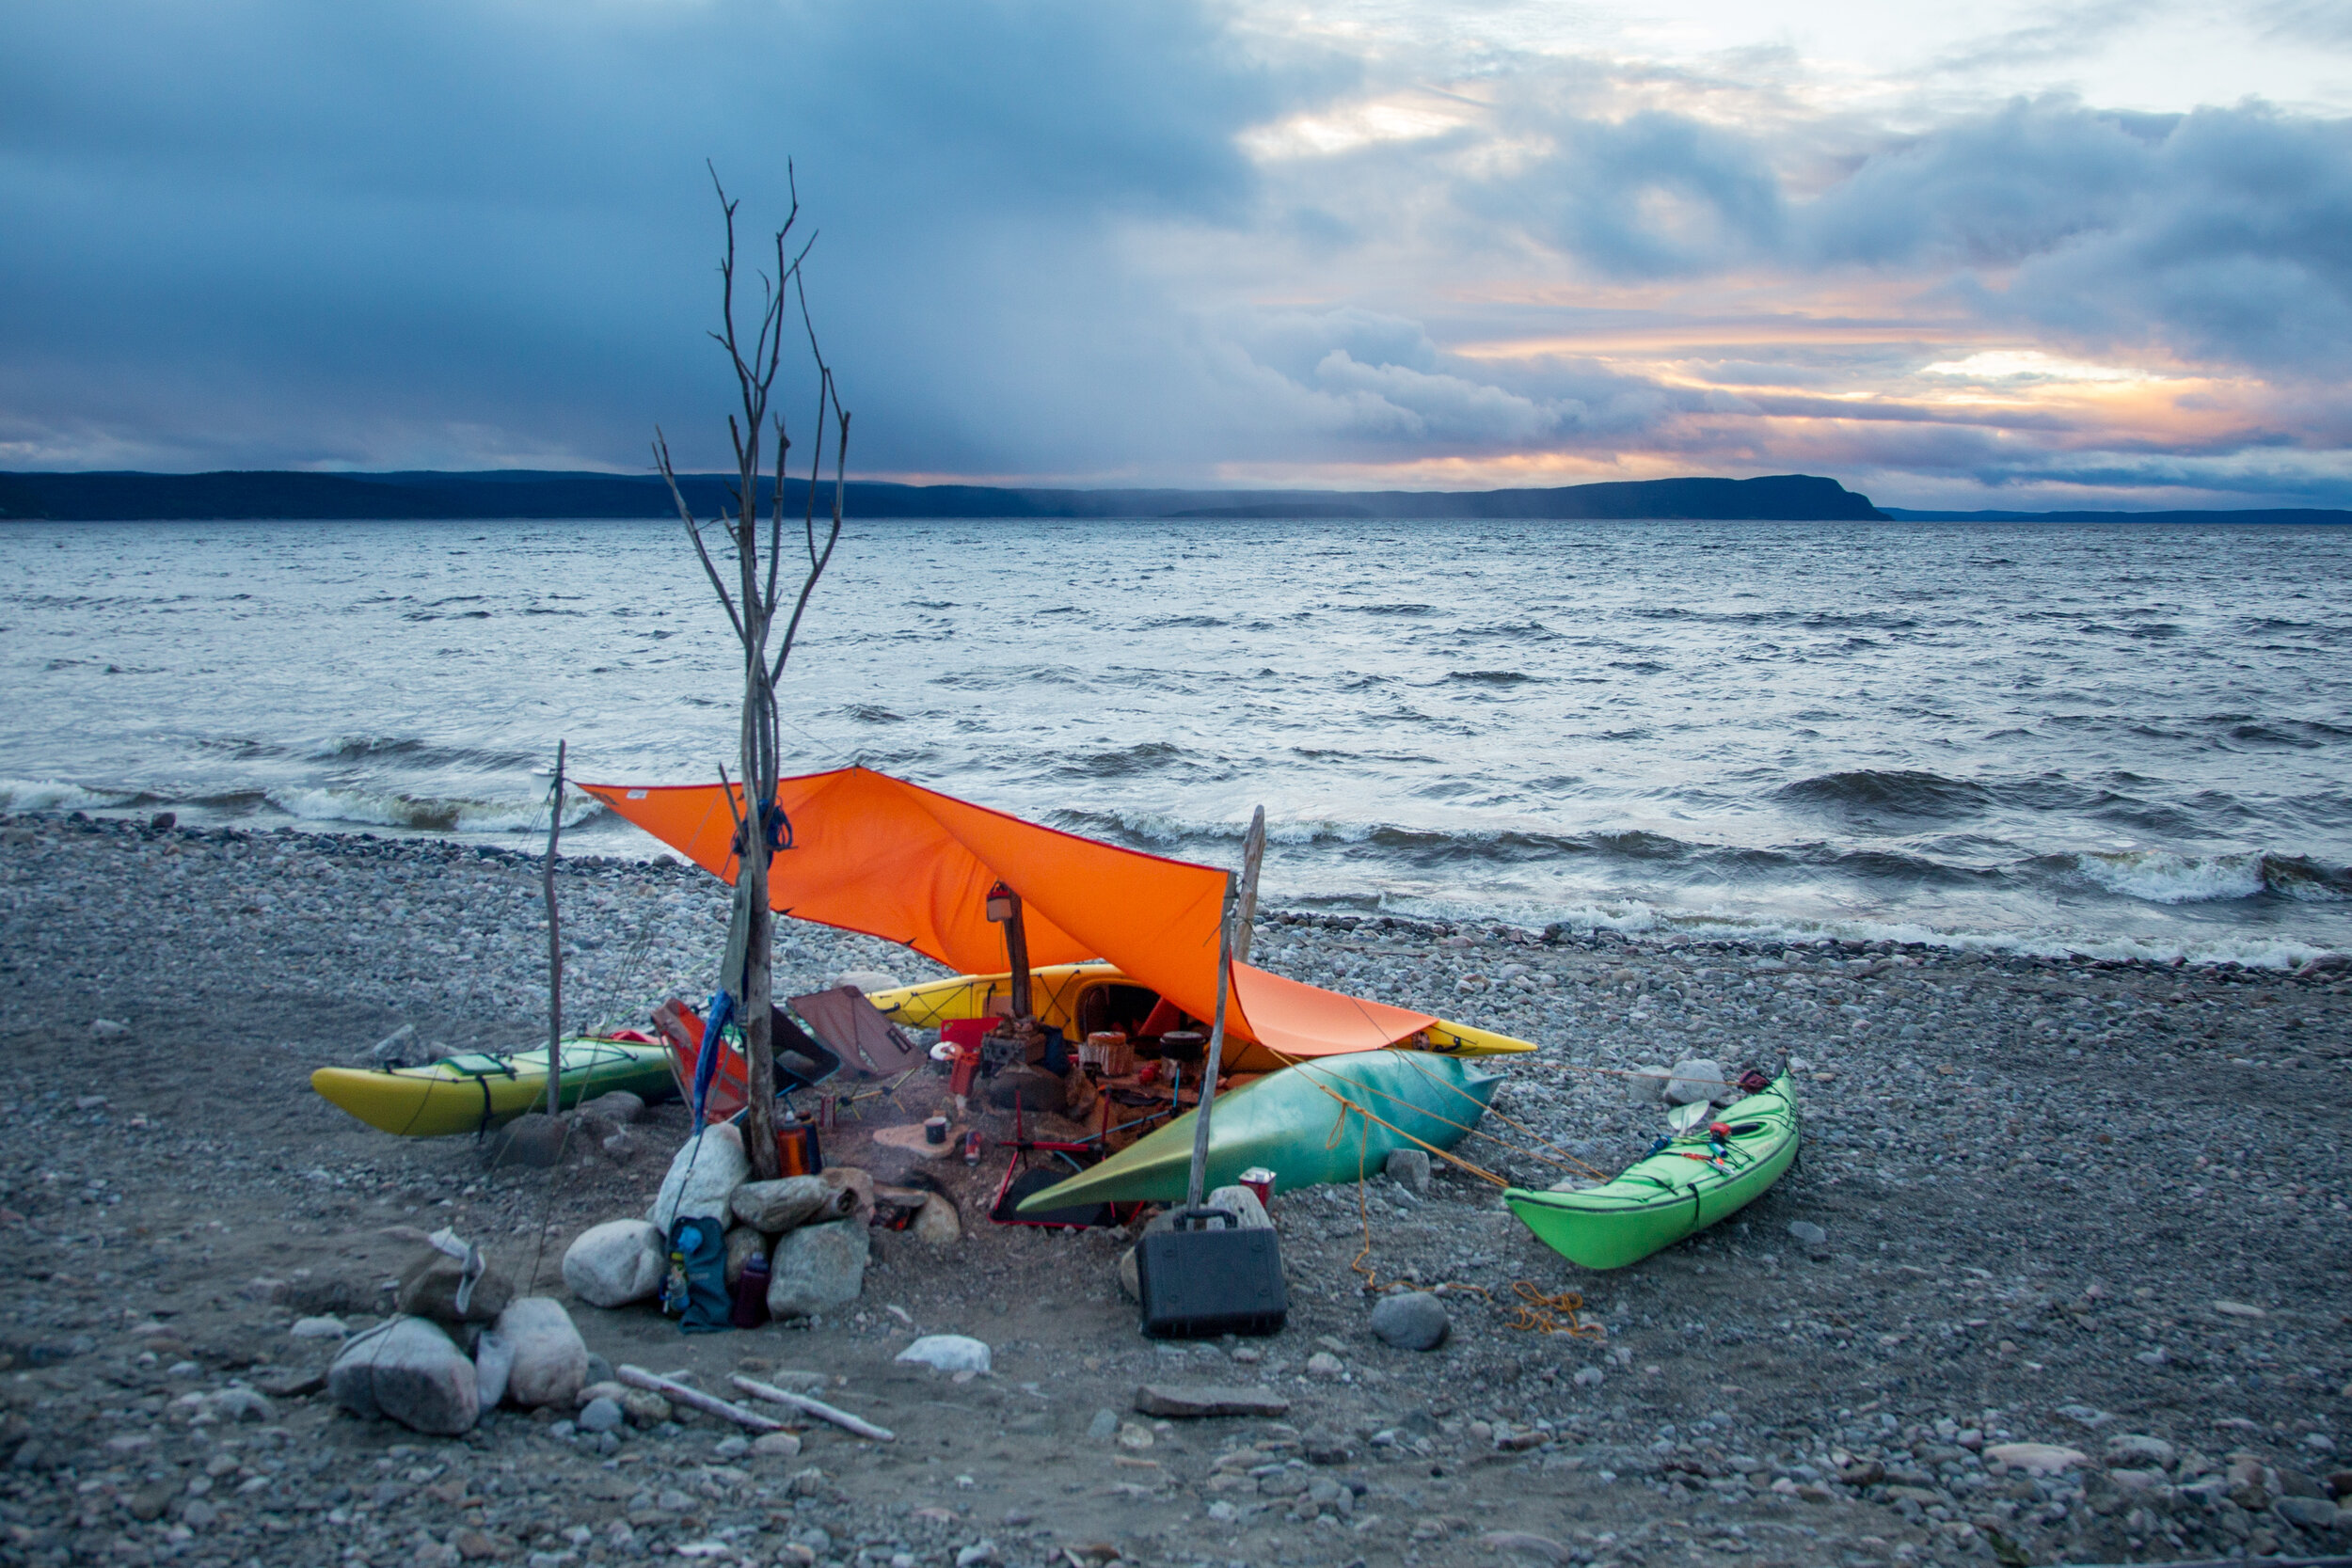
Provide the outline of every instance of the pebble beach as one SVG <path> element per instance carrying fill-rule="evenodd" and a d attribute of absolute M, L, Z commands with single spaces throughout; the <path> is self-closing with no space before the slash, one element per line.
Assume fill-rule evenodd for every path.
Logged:
<path fill-rule="evenodd" d="M 1533 1040 L 1463 1157 L 1523 1185 L 1551 1185 L 1565 1156 L 1613 1171 L 1639 1155 L 1661 1119 L 1638 1069 L 1694 1056 L 1796 1072 L 1806 1127 L 1803 1163 L 1739 1217 L 1623 1272 L 1587 1274 L 1539 1244 L 1470 1172 L 1276 1195 L 1292 1316 L 1278 1338 L 1172 1347 L 1142 1339 L 1112 1265 L 1128 1237 L 997 1228 L 984 1215 L 1006 1156 L 946 1168 L 962 1231 L 946 1246 L 882 1235 L 857 1307 L 807 1325 L 684 1338 L 649 1310 L 571 1309 L 593 1353 L 723 1387 L 731 1371 L 793 1381 L 899 1433 L 885 1446 L 819 1424 L 766 1449 L 694 1413 L 596 1434 L 550 1411 L 496 1413 L 462 1439 L 434 1439 L 340 1413 L 320 1387 L 337 1342 L 386 1312 L 399 1226 L 453 1227 L 546 1294 L 574 1234 L 645 1205 L 688 1126 L 675 1102 L 550 1171 L 492 1166 L 474 1139 L 397 1140 L 356 1123 L 309 1092 L 311 1069 L 356 1063 L 395 1029 L 473 1050 L 529 1046 L 546 1036 L 546 930 L 535 858 L 447 840 L 153 827 L 134 819 L 28 814 L 0 819 L 0 1226 L 18 1263 L 0 1281 L 0 1563 L 571 1564 L 682 1556 L 712 1562 L 880 1564 L 2062 1563 L 2197 1560 L 2352 1550 L 2352 1298 L 2343 1105 L 2352 1087 L 2352 972 L 2332 953 L 2287 970 L 2019 956 L 1885 942 L 1740 941 L 1269 911 L 1255 953 L 1268 969 Z M 706 993 L 726 911 L 721 885 L 676 863 L 578 856 L 558 863 L 569 1028 L 637 1024 L 662 997 Z M 786 923 L 779 983 L 808 990 L 851 969 L 927 978 L 926 961 L 875 940 Z M 1395 1350 L 1372 1333 L 1369 1277 L 1438 1291 L 1452 1330 L 1438 1351 Z M 1279 1414 L 1202 1419 L 1154 1416 L 1140 1387 L 1204 1384 L 1260 1389 Z M 971 1334 L 993 1348 L 993 1371 L 956 1379 L 892 1360 L 924 1333 Z M 1580 1295 L 1588 1336 L 1521 1327 L 1521 1290 Z M 921 1105 L 922 1083 L 842 1129 L 838 1160 Z"/>

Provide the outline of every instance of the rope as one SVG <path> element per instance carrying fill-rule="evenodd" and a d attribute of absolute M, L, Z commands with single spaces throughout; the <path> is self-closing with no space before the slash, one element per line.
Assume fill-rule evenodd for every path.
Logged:
<path fill-rule="evenodd" d="M 1516 1281 L 1514 1291 L 1523 1305 L 1514 1307 L 1506 1326 L 1517 1330 L 1548 1334 L 1565 1333 L 1580 1338 L 1606 1339 L 1606 1324 L 1582 1321 L 1583 1301 L 1576 1291 L 1544 1292 L 1530 1280 Z M 1369 1219 L 1366 1171 L 1370 1118 L 1369 1112 L 1359 1132 L 1358 1201 L 1364 1243 L 1350 1265 L 1351 1271 L 1363 1276 L 1365 1291 L 1376 1294 L 1398 1289 L 1408 1282 L 1397 1278 L 1383 1283 L 1369 1260 L 1375 1248 Z M 1430 1288 L 1434 1294 L 1475 1294 L 1490 1306 L 1500 1306 L 1484 1287 L 1451 1279 Z M 1343 1125 L 1346 1112 L 1342 1110 L 1338 1125 Z"/>
<path fill-rule="evenodd" d="M 1604 1323 L 1583 1322 L 1581 1312 L 1584 1305 L 1580 1292 L 1569 1291 L 1546 1293 L 1529 1280 L 1517 1281 L 1513 1290 L 1522 1305 L 1507 1308 L 1515 1314 L 1508 1326 L 1518 1330 L 1547 1334 L 1565 1333 L 1574 1338 L 1604 1340 L 1608 1334 Z"/>
<path fill-rule="evenodd" d="M 1584 1174 L 1606 1180 L 1606 1173 L 1549 1142 L 1532 1128 L 1486 1103 L 1479 1101 L 1466 1090 L 1430 1073 L 1425 1065 L 1417 1059 L 1418 1053 L 1406 1053 L 1403 1058 L 1424 1081 L 1480 1105 L 1483 1117 L 1491 1117 L 1525 1134 L 1549 1154 L 1530 1150 L 1524 1150 L 1557 1166 L 1573 1168 Z M 1471 1124 L 1464 1127 L 1465 1132 L 1501 1143 L 1506 1141 Z M 1439 1116 L 1451 1125 L 1462 1126 Z"/>

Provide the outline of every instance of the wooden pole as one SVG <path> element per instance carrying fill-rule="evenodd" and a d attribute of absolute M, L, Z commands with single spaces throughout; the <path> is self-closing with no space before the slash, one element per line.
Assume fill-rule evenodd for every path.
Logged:
<path fill-rule="evenodd" d="M 1256 905 L 1257 883 L 1264 839 L 1264 814 L 1262 806 L 1256 808 L 1245 848 L 1243 868 L 1238 884 L 1229 876 L 1225 907 L 1221 916 L 1216 999 L 1211 1037 L 1204 1057 L 1187 1191 L 1187 1208 L 1198 1209 L 1203 1201 L 1213 1100 L 1221 1068 L 1232 966 L 1248 953 Z"/>
<path fill-rule="evenodd" d="M 1025 927 L 1023 903 L 1017 892 L 1010 895 L 1010 914 L 1005 925 L 1005 936 L 1008 951 L 1012 1013 L 1015 1018 L 1033 1017 L 1032 976 Z"/>
<path fill-rule="evenodd" d="M 549 1032 L 548 1083 L 548 1115 L 559 1115 L 562 1107 L 562 983 L 563 968 L 555 877 L 555 866 L 560 832 L 567 743 L 560 739 L 551 796 L 549 834 L 543 870 L 543 888 L 548 915 L 549 971 Z"/>

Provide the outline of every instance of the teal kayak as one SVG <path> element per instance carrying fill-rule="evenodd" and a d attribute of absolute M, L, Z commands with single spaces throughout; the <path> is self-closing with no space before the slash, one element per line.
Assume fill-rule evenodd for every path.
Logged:
<path fill-rule="evenodd" d="M 1503 1075 L 1477 1070 L 1462 1058 L 1415 1051 L 1383 1050 L 1302 1060 L 1214 1100 L 1205 1187 L 1229 1185 L 1252 1165 L 1273 1170 L 1276 1193 L 1378 1174 L 1395 1149 L 1426 1146 L 1449 1150 L 1477 1125 Z M 1176 1201 L 1186 1196 L 1197 1112 L 1185 1114 L 1089 1169 L 1025 1198 L 1017 1212 L 1025 1214 L 1102 1202 Z"/>
<path fill-rule="evenodd" d="M 1574 1262 L 1597 1271 L 1624 1267 L 1709 1226 L 1762 1196 L 1796 1160 L 1800 1143 L 1799 1116 L 1791 1079 L 1784 1072 L 1764 1089 L 1716 1113 L 1712 1120 L 1729 1128 L 1720 1153 L 1703 1128 L 1677 1139 L 1604 1183 L 1569 1192 L 1506 1189 L 1504 1201 L 1541 1241 Z"/>

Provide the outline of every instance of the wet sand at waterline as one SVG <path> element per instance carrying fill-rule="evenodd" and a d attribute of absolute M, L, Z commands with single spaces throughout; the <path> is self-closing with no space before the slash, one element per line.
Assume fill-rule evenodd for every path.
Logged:
<path fill-rule="evenodd" d="M 1534 1039 L 1495 1107 L 1559 1148 L 1611 1169 L 1640 1154 L 1659 1116 L 1606 1072 L 1695 1054 L 1800 1068 L 1808 1141 L 1802 1164 L 1738 1220 L 1616 1275 L 1586 1275 L 1536 1243 L 1476 1179 L 1447 1171 L 1420 1197 L 1388 1180 L 1276 1197 L 1293 1316 L 1279 1338 L 1174 1348 L 1144 1341 L 1112 1269 L 1126 1238 L 999 1229 L 983 1217 L 1007 1155 L 946 1168 L 964 1235 L 946 1248 L 882 1234 L 858 1307 L 808 1326 L 685 1338 L 647 1310 L 572 1309 L 592 1351 L 659 1370 L 820 1374 L 829 1399 L 899 1433 L 882 1447 L 815 1424 L 790 1461 L 743 1454 L 710 1419 L 627 1432 L 610 1455 L 563 1422 L 503 1411 L 455 1441 L 358 1421 L 305 1391 L 334 1344 L 289 1334 L 299 1316 L 373 1322 L 401 1252 L 383 1226 L 450 1224 L 553 1295 L 563 1249 L 588 1224 L 643 1211 L 687 1124 L 678 1105 L 654 1108 L 625 1164 L 595 1151 L 556 1172 L 486 1171 L 471 1139 L 404 1142 L 367 1130 L 310 1095 L 306 1077 L 408 1022 L 429 1040 L 521 1046 L 544 1030 L 544 934 L 534 863 L 442 841 L 171 831 L 23 815 L 0 822 L 1 1223 L 18 1259 L 0 1285 L 0 1553 L 23 1562 L 626 1561 L 683 1548 L 718 1562 L 979 1562 L 1316 1563 L 1669 1562 L 1991 1561 L 1996 1544 L 2038 1562 L 2175 1559 L 2333 1545 L 2315 1499 L 2352 1445 L 2343 1101 L 2352 1086 L 2352 980 L 2324 962 L 2307 974 L 2026 958 L 1886 945 L 1724 942 L 1276 911 L 1259 938 L 1266 965 Z M 725 910 L 716 883 L 675 866 L 585 858 L 560 866 L 575 1024 L 629 1022 L 660 995 L 702 993 Z M 1448 1345 L 1414 1354 L 1375 1338 L 1357 1258 L 1379 1275 L 1454 1290 Z M 1159 1423 L 1131 1408 L 1144 1384 L 1244 1384 L 1288 1399 L 1282 1418 Z M 796 989 L 850 967 L 924 972 L 884 943 L 787 926 L 778 963 Z M 961 1384 L 891 1360 L 917 1332 L 969 1333 L 994 1347 L 993 1374 Z M 1601 1341 L 1509 1327 L 1518 1281 L 1581 1292 Z M 827 1151 L 889 1174 L 867 1129 L 929 1108 L 939 1086 L 922 1079 Z M 2089 1457 L 2054 1479 L 2006 1469 L 1979 1450 L 2010 1442 L 2059 1443 Z M 1530 1185 L 1555 1178 L 1526 1135 L 1463 1152 Z M 239 1420 L 201 1398 L 239 1384 L 269 1401 Z M 2236 1453 L 2260 1461 L 2252 1492 L 2222 1474 Z"/>

